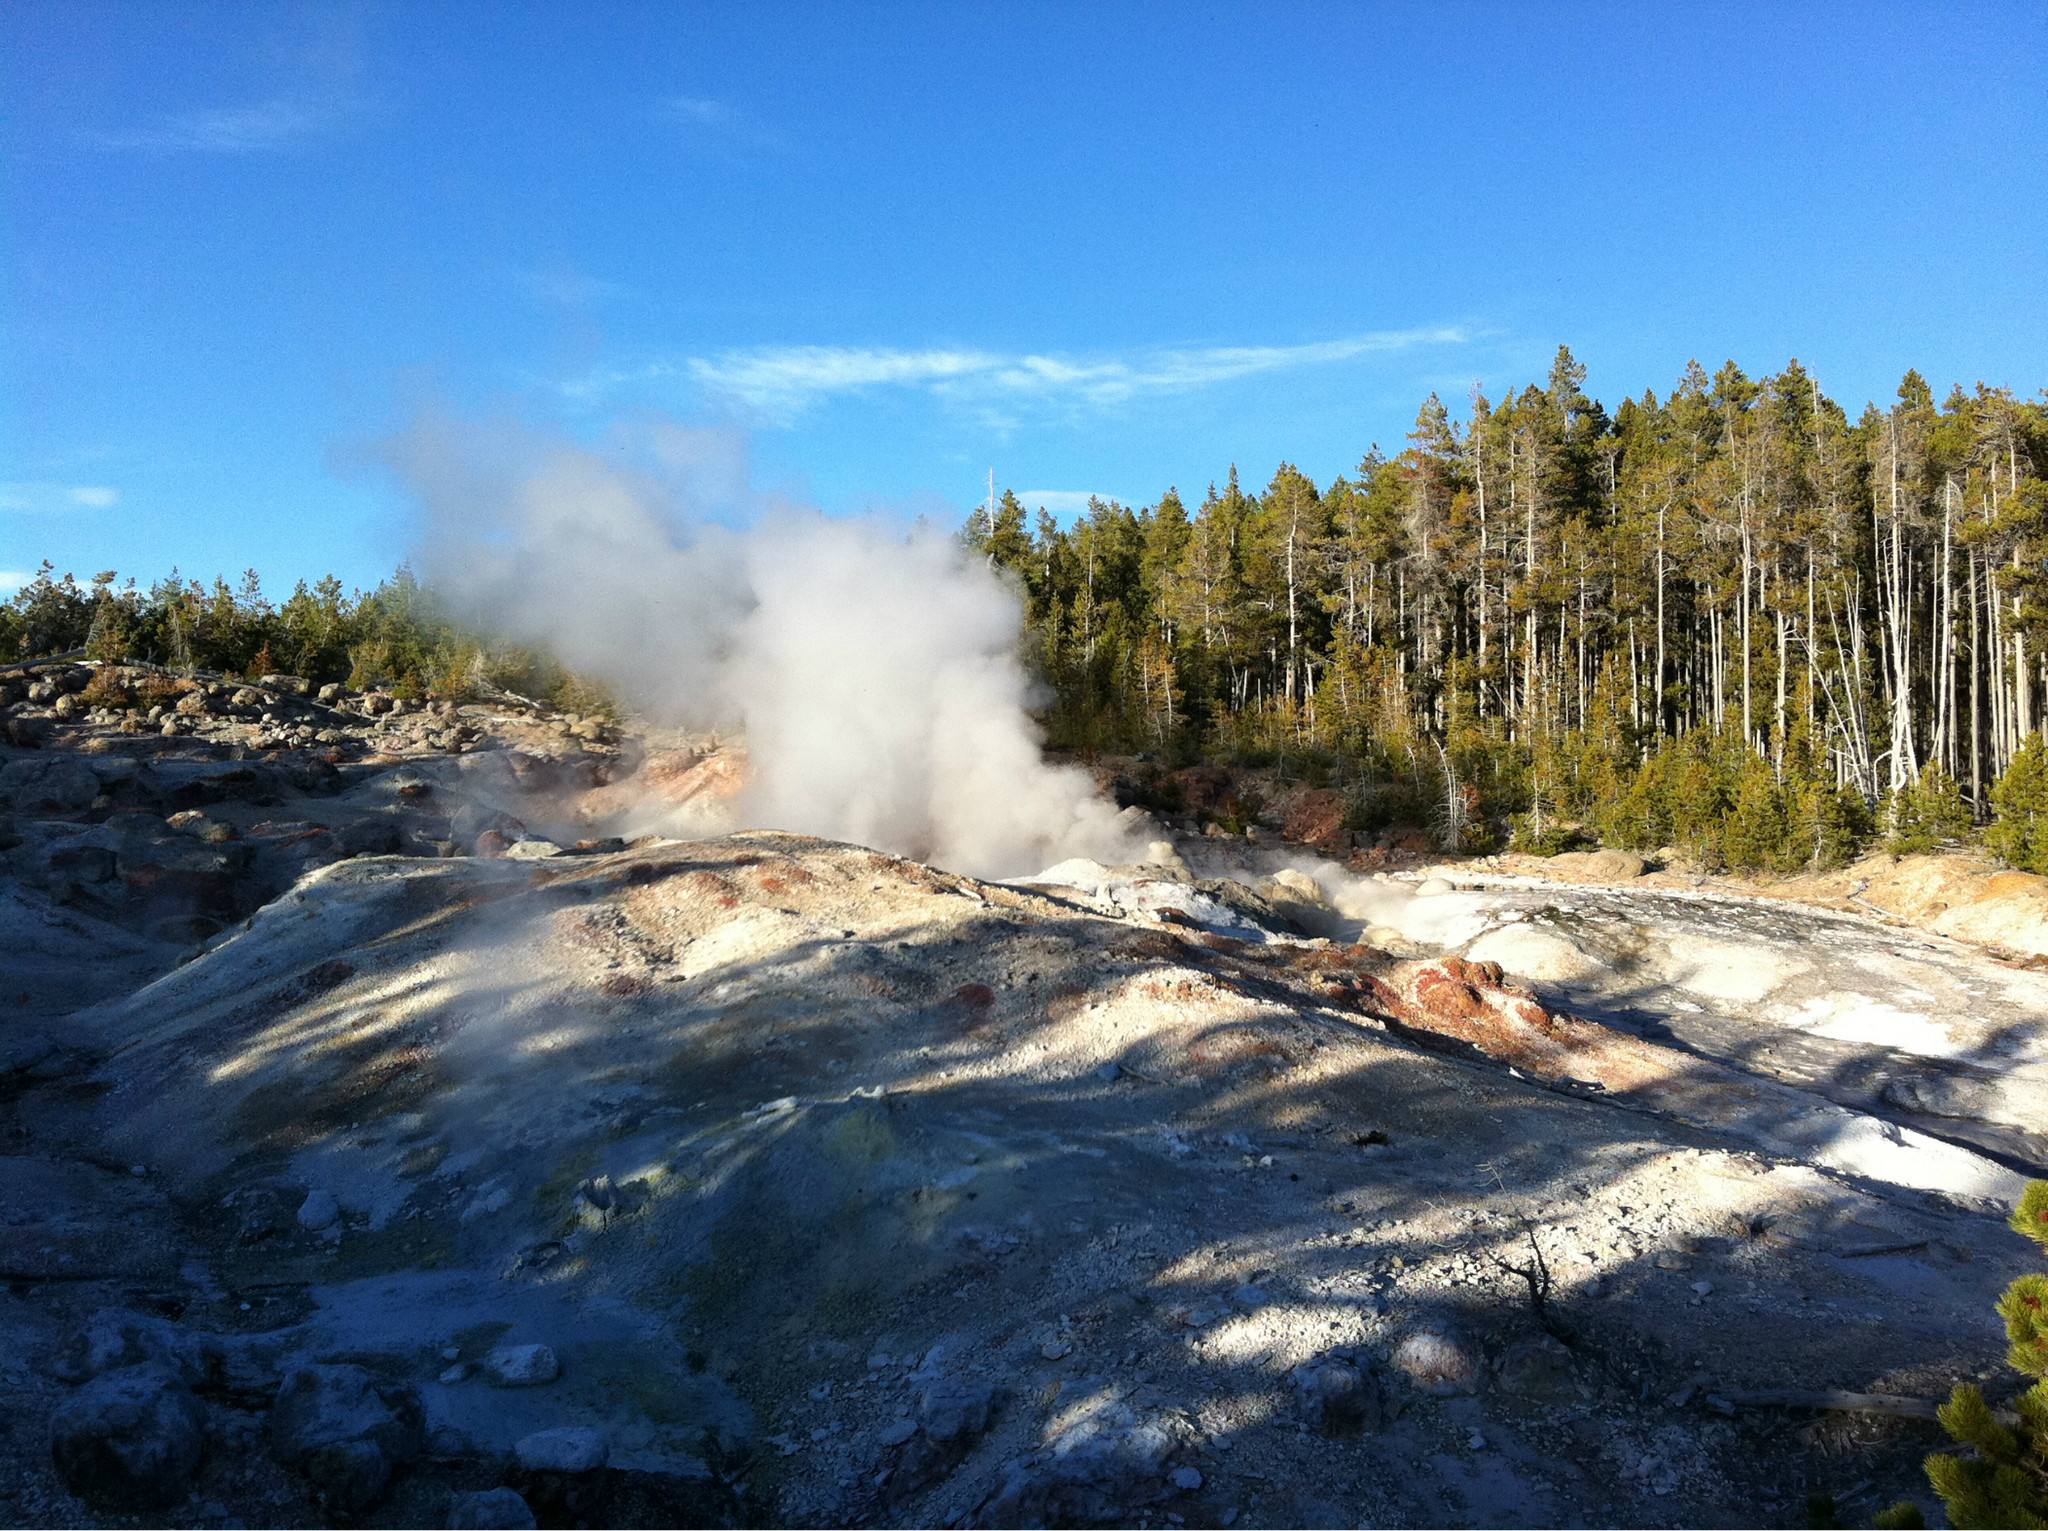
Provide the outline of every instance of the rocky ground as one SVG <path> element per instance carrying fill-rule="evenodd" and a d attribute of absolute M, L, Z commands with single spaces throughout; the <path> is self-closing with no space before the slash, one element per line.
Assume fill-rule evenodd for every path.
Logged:
<path fill-rule="evenodd" d="M 1854 1524 L 1919 1483 L 1926 1403 L 1966 1376 L 2007 1392 L 1994 1298 L 2026 1258 L 2001 1214 L 2044 1129 L 2004 1072 L 2034 1067 L 2031 1032 L 1975 1009 L 2028 1006 L 2033 974 L 1848 915 L 1773 927 L 1749 904 L 1540 885 L 1483 867 L 1381 880 L 1166 822 L 1143 866 L 1064 865 L 1027 884 L 985 883 L 866 849 L 760 831 L 686 840 L 635 837 L 744 771 L 704 741 L 643 740 L 517 702 L 422 712 L 386 698 L 45 668 L 0 677 L 8 745 L 0 754 L 0 1014 L 0 1522 L 31 1524 L 1807 1524 L 1814 1493 Z M 1854 1047 L 1856 1024 L 1795 1026 L 1801 1006 L 1888 943 L 1899 963 L 1873 1001 L 1969 1010 L 1935 1036 L 1895 1022 L 1868 1077 L 1732 1045 L 1743 1004 L 1754 1036 Z M 1828 954 L 1743 1002 L 1707 956 L 1688 964 L 1645 945 L 1643 933 Z"/>

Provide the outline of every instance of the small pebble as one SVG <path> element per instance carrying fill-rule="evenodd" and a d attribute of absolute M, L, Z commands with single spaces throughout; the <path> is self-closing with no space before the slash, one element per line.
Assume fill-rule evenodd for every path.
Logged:
<path fill-rule="evenodd" d="M 1202 1486 L 1204 1479 L 1200 1471 L 1192 1467 L 1183 1466 L 1174 1470 L 1171 1475 L 1171 1482 L 1176 1489 L 1191 1492 L 1197 1490 Z"/>

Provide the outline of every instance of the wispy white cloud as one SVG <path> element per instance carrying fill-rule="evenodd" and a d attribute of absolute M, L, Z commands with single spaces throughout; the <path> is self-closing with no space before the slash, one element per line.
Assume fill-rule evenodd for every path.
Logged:
<path fill-rule="evenodd" d="M 33 577 L 31 573 L 25 571 L 0 569 L 0 594 L 10 594 L 31 582 Z"/>
<path fill-rule="evenodd" d="M 39 481 L 0 483 L 0 511 L 30 514 L 55 514 L 77 509 L 105 510 L 114 507 L 120 501 L 120 491 L 112 486 L 93 484 L 77 485 Z"/>
<path fill-rule="evenodd" d="M 549 306 L 579 310 L 586 310 L 627 295 L 628 290 L 623 285 L 591 275 L 569 264 L 554 263 L 549 265 L 513 269 L 510 276 L 515 285 L 535 301 Z"/>
<path fill-rule="evenodd" d="M 789 424 L 818 402 L 834 396 L 885 388 L 918 391 L 999 414 L 1034 405 L 1114 406 L 1144 395 L 1194 390 L 1259 374 L 1333 364 L 1418 348 L 1460 345 L 1469 335 L 1460 327 L 1378 331 L 1303 344 L 1154 348 L 1123 355 L 1069 355 L 946 347 L 917 349 L 809 346 L 741 348 L 586 375 L 562 386 L 579 399 L 602 396 L 623 387 L 687 383 L 701 394 L 728 401 L 769 422 Z"/>
<path fill-rule="evenodd" d="M 250 155 L 282 152 L 331 135 L 341 130 L 358 109 L 352 98 L 297 98 L 282 96 L 253 103 L 168 114 L 136 127 L 102 131 L 91 135 L 91 141 L 101 148 L 163 154 L 191 153 L 229 155 Z"/>
<path fill-rule="evenodd" d="M 708 97 L 673 95 L 654 102 L 651 115 L 657 124 L 676 130 L 698 146 L 714 146 L 729 149 L 771 150 L 783 147 L 783 137 L 727 101 Z"/>
<path fill-rule="evenodd" d="M 675 121 L 713 126 L 722 126 L 736 119 L 734 110 L 729 104 L 710 98 L 675 96 L 661 102 L 657 110 Z"/>

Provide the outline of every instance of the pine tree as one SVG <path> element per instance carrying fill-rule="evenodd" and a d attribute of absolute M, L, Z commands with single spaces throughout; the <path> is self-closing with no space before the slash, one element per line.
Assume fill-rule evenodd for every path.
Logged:
<path fill-rule="evenodd" d="M 1895 792 L 1888 848 L 1896 855 L 1927 853 L 1968 836 L 1973 819 L 1955 780 L 1937 763 L 1924 770 L 1916 780 L 1903 786 Z"/>
<path fill-rule="evenodd" d="M 1799 864 L 1819 870 L 1837 868 L 1854 859 L 1859 846 L 1864 805 L 1860 795 L 1850 788 L 1837 788 L 1821 781 L 1810 781 L 1797 790 L 1792 807 L 1793 847 L 1803 859 Z"/>
<path fill-rule="evenodd" d="M 1722 854 L 1729 868 L 1739 871 L 1788 869 L 1800 859 L 1792 840 L 1790 822 L 1782 792 L 1769 762 L 1753 754 L 1742 770 L 1733 806 L 1724 823 L 1721 840 Z"/>
<path fill-rule="evenodd" d="M 1713 734 L 1700 728 L 1676 745 L 1666 774 L 1664 799 L 1674 840 L 1705 864 L 1717 864 L 1722 850 L 1722 824 L 1731 802 L 1721 756 L 1723 752 Z"/>
<path fill-rule="evenodd" d="M 1595 825 L 1601 838 L 1607 843 L 1633 850 L 1653 850 L 1667 843 L 1674 833 L 1666 797 L 1666 773 L 1671 763 L 1671 752 L 1662 749 L 1640 764 L 1618 796 L 1595 806 Z"/>
<path fill-rule="evenodd" d="M 133 625 L 126 600 L 112 592 L 116 573 L 110 570 L 94 575 L 92 618 L 85 642 L 86 657 L 102 661 L 117 661 L 127 658 L 133 638 Z"/>
<path fill-rule="evenodd" d="M 2040 733 L 2031 734 L 1989 794 L 1996 819 L 1985 832 L 1986 845 L 2002 860 L 2016 869 L 2048 874 L 2048 740 Z"/>
<path fill-rule="evenodd" d="M 1974 1454 L 1937 1453 L 1926 1460 L 1928 1479 L 1942 1500 L 1950 1523 L 1960 1531 L 1995 1528 L 2048 1528 L 2048 1273 L 2029 1272 L 2012 1281 L 1997 1304 L 2010 1342 L 2008 1363 L 2035 1382 L 2016 1402 L 2017 1421 L 2010 1426 L 2000 1420 L 1974 1385 L 1958 1384 L 1939 1412 L 1940 1422 L 1953 1441 Z M 2048 1251 L 2048 1180 L 2028 1183 L 2009 1226 Z M 1903 1503 L 1887 1515 L 1888 1525 L 1917 1525 L 1916 1507 Z"/>
<path fill-rule="evenodd" d="M 1004 569 L 1023 578 L 1031 561 L 1032 544 L 1026 526 L 1025 510 L 1013 490 L 1005 489 L 993 506 L 977 507 L 970 515 L 961 532 L 962 540 L 993 568 Z"/>

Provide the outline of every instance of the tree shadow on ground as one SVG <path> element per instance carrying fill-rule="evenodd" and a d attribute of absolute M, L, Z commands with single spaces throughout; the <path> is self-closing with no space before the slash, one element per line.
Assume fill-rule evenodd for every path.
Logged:
<path fill-rule="evenodd" d="M 854 849 L 778 836 L 744 836 L 505 878 L 506 895 L 352 942 L 357 971 L 253 1017 L 215 994 L 212 1020 L 115 1056 L 124 1109 L 219 1140 L 178 1187 L 194 1235 L 232 1289 L 261 1279 L 303 1282 L 284 1342 L 365 1355 L 420 1387 L 432 1413 L 484 1433 L 558 1416 L 607 1420 L 625 1466 L 713 1456 L 765 1516 L 796 1523 L 938 1523 L 986 1519 L 1007 1475 L 1054 1455 L 1076 1419 L 1109 1405 L 1174 1421 L 1172 1462 L 1202 1475 L 1195 1489 L 1130 1463 L 1110 1518 L 1275 1524 L 1799 1523 L 1809 1485 L 1905 1490 L 1931 1429 L 1893 1421 L 1867 1441 L 1829 1425 L 1845 1454 L 1822 1470 L 1802 1424 L 1710 1401 L 1752 1389 L 1827 1388 L 1935 1396 L 2000 1353 L 1992 1300 L 2013 1266 L 1988 1216 L 1770 1161 L 1728 1138 L 1404 1040 L 1311 973 L 1195 931 L 1141 927 Z M 457 1313 L 557 1348 L 565 1381 L 546 1396 L 506 1400 L 434 1380 Z M 218 1217 L 223 1191 L 265 1177 L 300 1186 L 323 1175 L 356 1207 L 338 1244 L 293 1234 L 245 1248 Z M 988 1382 L 1002 1397 L 987 1432 L 923 1484 L 884 1434 L 939 1380 Z M 1339 1351 L 1383 1372 L 1389 1412 L 1373 1429 L 1331 1437 L 1303 1416 L 1294 1368 Z M 1388 1363 L 1405 1337 L 1447 1329 L 1473 1362 L 1470 1393 L 1417 1388 Z M 692 1402 L 697 1377 L 745 1407 L 754 1427 L 730 1435 Z M 1904 1246 L 1890 1255 L 1852 1253 L 1878 1234 Z M 775 937 L 735 942 L 743 920 Z"/>

